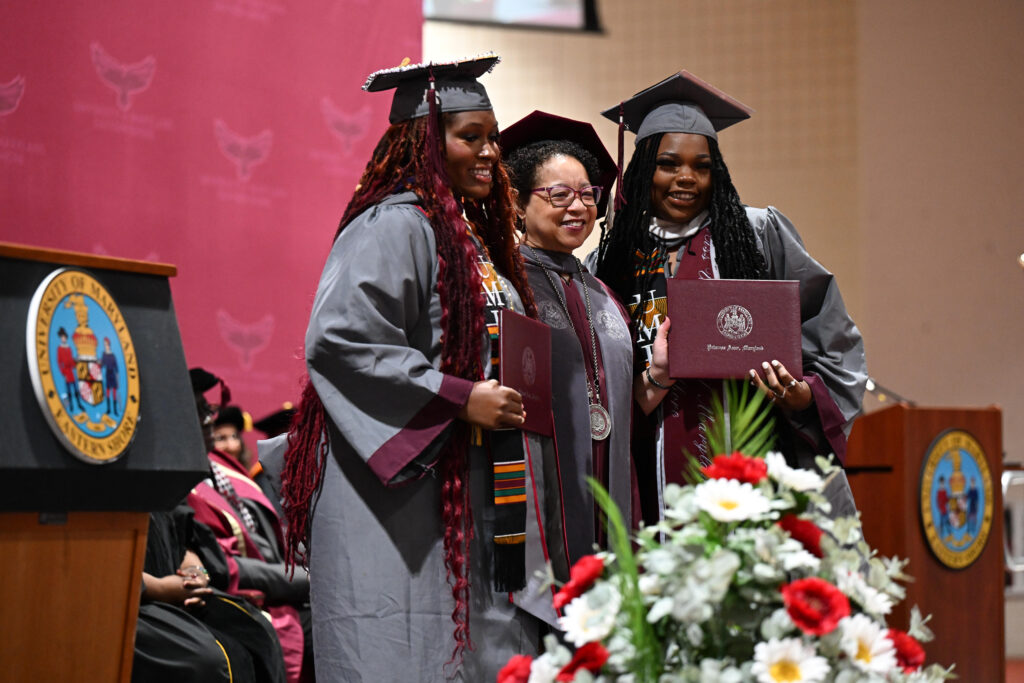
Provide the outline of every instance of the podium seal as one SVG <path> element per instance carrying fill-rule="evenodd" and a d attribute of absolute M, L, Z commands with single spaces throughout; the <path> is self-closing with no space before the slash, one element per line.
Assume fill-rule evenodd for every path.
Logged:
<path fill-rule="evenodd" d="M 993 485 L 985 454 L 977 440 L 967 431 L 952 429 L 943 432 L 932 442 L 924 459 L 920 483 L 920 509 L 923 532 L 931 551 L 942 564 L 953 569 L 962 569 L 973 563 L 985 548 L 993 520 Z"/>
<path fill-rule="evenodd" d="M 48 275 L 37 288 L 31 300 L 26 328 L 26 338 L 29 373 L 38 402 L 46 420 L 61 444 L 77 458 L 92 465 L 114 462 L 125 453 L 135 436 L 139 417 L 139 371 L 135 350 L 128 327 L 114 298 L 92 275 L 79 269 L 61 268 Z"/>

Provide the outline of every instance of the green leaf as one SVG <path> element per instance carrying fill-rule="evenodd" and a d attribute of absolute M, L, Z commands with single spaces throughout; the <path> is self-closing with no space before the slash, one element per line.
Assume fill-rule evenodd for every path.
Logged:
<path fill-rule="evenodd" d="M 623 609 L 628 612 L 631 639 L 637 655 L 632 668 L 639 682 L 655 682 L 662 668 L 662 653 L 658 638 L 652 626 L 647 620 L 647 612 L 639 585 L 639 573 L 629 534 L 619 509 L 606 490 L 597 480 L 587 477 L 595 499 L 605 518 L 610 550 L 614 555 L 621 581 L 620 586 L 623 602 Z"/>
<path fill-rule="evenodd" d="M 764 394 L 751 386 L 746 380 L 724 380 L 723 385 L 724 401 L 716 395 L 711 396 L 711 418 L 702 425 L 712 455 L 733 453 L 737 451 L 752 457 L 764 457 L 775 443 L 774 421 L 770 406 Z"/>

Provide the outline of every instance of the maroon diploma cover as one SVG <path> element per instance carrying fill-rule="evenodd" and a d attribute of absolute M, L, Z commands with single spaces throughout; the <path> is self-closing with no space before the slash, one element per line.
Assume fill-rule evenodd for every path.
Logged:
<path fill-rule="evenodd" d="M 799 312 L 799 282 L 794 280 L 710 280 L 667 279 L 667 307 L 672 326 L 669 335 L 669 371 L 672 378 L 746 378 L 750 369 L 757 368 L 764 361 L 779 360 L 794 378 L 802 379 L 801 330 Z"/>
<path fill-rule="evenodd" d="M 521 429 L 553 437 L 551 407 L 551 341 L 550 328 L 543 323 L 507 309 L 502 309 L 500 321 L 499 354 L 500 383 L 516 390 L 521 394 L 527 419 Z"/>

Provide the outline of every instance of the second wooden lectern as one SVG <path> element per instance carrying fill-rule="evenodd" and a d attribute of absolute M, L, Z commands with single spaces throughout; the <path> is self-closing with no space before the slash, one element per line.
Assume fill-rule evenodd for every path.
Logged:
<path fill-rule="evenodd" d="M 929 625 L 936 639 L 926 644 L 927 662 L 956 663 L 955 671 L 963 681 L 1004 681 L 1005 659 L 1001 473 L 1002 450 L 1001 411 L 997 408 L 920 408 L 898 404 L 862 417 L 856 422 L 850 438 L 846 466 L 868 544 L 883 555 L 910 559 L 907 571 L 915 580 L 907 586 L 907 598 L 896 607 L 888 622 L 895 628 L 906 629 L 913 604 L 933 617 Z"/>

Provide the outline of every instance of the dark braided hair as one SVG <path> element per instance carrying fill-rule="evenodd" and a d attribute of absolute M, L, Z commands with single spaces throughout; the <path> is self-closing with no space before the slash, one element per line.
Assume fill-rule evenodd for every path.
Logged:
<path fill-rule="evenodd" d="M 651 217 L 650 202 L 652 183 L 659 147 L 664 134 L 655 134 L 640 141 L 624 174 L 622 191 L 626 200 L 625 206 L 613 219 L 610 228 L 607 222 L 603 223 L 595 275 L 611 287 L 623 302 L 630 303 L 635 293 L 648 291 L 657 268 L 664 256 L 659 243 L 649 230 Z M 764 258 L 757 247 L 757 241 L 716 140 L 707 138 L 711 160 L 711 197 L 709 203 L 710 233 L 716 252 L 716 261 L 721 277 L 735 279 L 763 279 L 768 275 Z M 637 323 L 644 307 L 638 305 L 633 312 L 633 322 Z"/>
<path fill-rule="evenodd" d="M 525 207 L 529 200 L 532 190 L 536 186 L 538 172 L 545 163 L 552 158 L 560 155 L 574 158 L 582 164 L 591 185 L 600 185 L 600 169 L 596 158 L 593 154 L 577 143 L 566 140 L 542 140 L 525 145 L 512 151 L 504 161 L 505 166 L 517 196 L 519 207 Z"/>
<path fill-rule="evenodd" d="M 441 372 L 473 381 L 484 379 L 481 358 L 484 304 L 475 248 L 467 233 L 461 207 L 454 197 L 444 165 L 444 130 L 440 123 L 450 121 L 451 115 L 421 117 L 391 125 L 380 139 L 341 220 L 336 237 L 360 214 L 395 192 L 414 191 L 435 233 L 438 263 L 437 287 L 441 304 Z M 328 459 L 327 414 L 307 375 L 299 407 L 290 427 L 281 486 L 287 523 L 286 562 L 308 564 L 312 515 Z M 470 425 L 458 419 L 440 456 L 441 486 L 441 515 L 444 526 L 445 565 L 455 604 L 453 611 L 455 647 L 451 661 L 456 661 L 471 644 L 469 630 L 469 544 L 473 533 L 468 491 L 468 449 Z M 536 309 L 521 260 L 512 239 L 514 221 L 509 180 L 499 164 L 495 162 L 492 191 L 484 202 L 466 201 L 464 208 L 496 266 L 518 290 L 529 315 L 536 318 Z"/>

